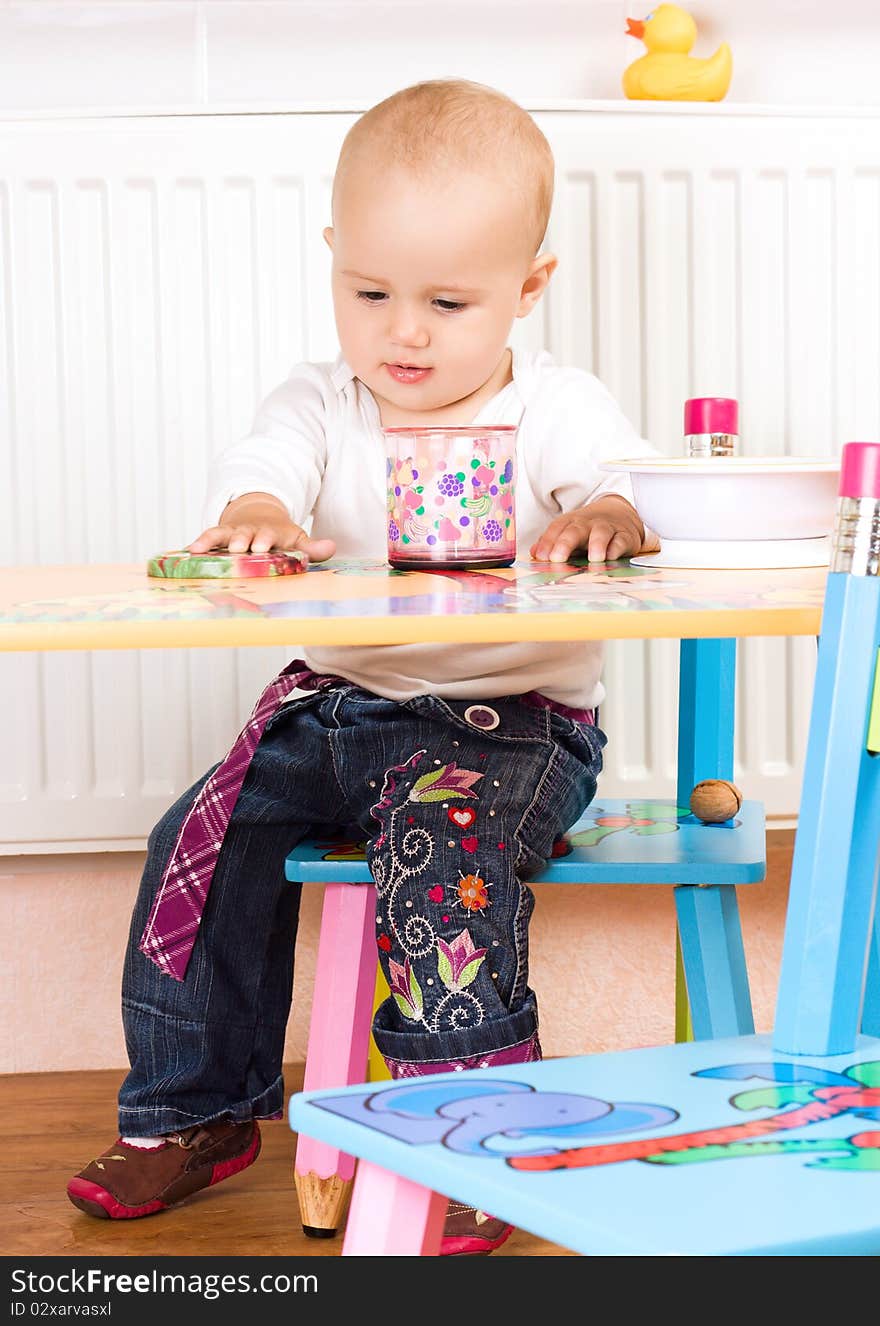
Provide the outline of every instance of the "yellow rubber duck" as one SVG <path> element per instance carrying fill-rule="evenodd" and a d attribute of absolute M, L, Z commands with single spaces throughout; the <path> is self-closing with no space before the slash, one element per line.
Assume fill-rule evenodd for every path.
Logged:
<path fill-rule="evenodd" d="M 688 55 L 697 37 L 697 26 L 691 15 L 676 5 L 663 2 L 643 20 L 627 19 L 627 34 L 642 39 L 649 52 L 628 66 L 623 73 L 623 92 L 628 99 L 706 101 L 720 101 L 727 94 L 732 74 L 732 55 L 727 43 L 722 43 L 711 57 L 704 59 L 694 58 Z"/>

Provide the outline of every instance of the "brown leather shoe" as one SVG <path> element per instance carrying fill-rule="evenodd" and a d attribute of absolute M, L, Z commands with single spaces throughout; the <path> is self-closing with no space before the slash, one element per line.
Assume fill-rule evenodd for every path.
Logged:
<path fill-rule="evenodd" d="M 120 1139 L 73 1178 L 67 1186 L 68 1197 L 77 1208 L 94 1217 L 116 1219 L 137 1218 L 164 1210 L 203 1188 L 217 1183 L 249 1167 L 258 1157 L 261 1145 L 260 1130 L 255 1120 L 239 1124 L 223 1120 L 195 1126 L 167 1137 L 163 1145 L 150 1149 L 139 1148 L 123 1143 Z"/>
<path fill-rule="evenodd" d="M 513 1231 L 514 1227 L 473 1207 L 450 1201 L 448 1205 L 440 1251 L 440 1256 L 461 1255 L 487 1255 L 502 1245 Z"/>

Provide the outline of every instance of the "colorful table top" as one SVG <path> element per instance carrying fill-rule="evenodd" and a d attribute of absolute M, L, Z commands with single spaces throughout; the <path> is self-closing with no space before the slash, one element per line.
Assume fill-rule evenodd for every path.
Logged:
<path fill-rule="evenodd" d="M 164 580 L 148 577 L 146 565 L 70 565 L 6 567 L 0 576 L 0 650 L 43 650 L 406 643 L 649 638 L 699 638 L 819 634 L 826 568 L 779 570 L 677 570 L 635 566 L 625 562 L 587 565 L 584 561 L 556 564 L 521 561 L 509 568 L 489 571 L 392 571 L 384 561 L 334 560 L 300 575 L 222 580 Z"/>

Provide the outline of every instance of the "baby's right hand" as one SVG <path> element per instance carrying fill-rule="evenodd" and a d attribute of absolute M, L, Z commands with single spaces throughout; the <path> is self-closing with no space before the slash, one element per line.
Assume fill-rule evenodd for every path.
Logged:
<path fill-rule="evenodd" d="M 268 494 L 246 494 L 230 502 L 222 513 L 219 524 L 204 531 L 188 545 L 187 550 L 196 554 L 218 549 L 227 549 L 231 552 L 297 551 L 306 554 L 311 561 L 320 562 L 332 557 L 335 552 L 335 543 L 329 539 L 313 539 L 298 525 L 291 521 L 285 508 L 276 498 Z"/>

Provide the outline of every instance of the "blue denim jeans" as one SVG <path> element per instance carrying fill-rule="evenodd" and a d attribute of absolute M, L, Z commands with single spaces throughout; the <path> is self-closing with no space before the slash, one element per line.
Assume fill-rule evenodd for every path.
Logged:
<path fill-rule="evenodd" d="M 130 1067 L 119 1094 L 119 1127 L 126 1136 L 152 1135 L 223 1117 L 238 1121 L 276 1116 L 283 1107 L 282 1055 L 291 1000 L 300 887 L 284 880 L 284 858 L 302 838 L 341 829 L 363 836 L 377 892 L 377 951 L 392 993 L 373 1018 L 376 1043 L 396 1077 L 440 1070 L 453 1062 L 472 1067 L 490 1057 L 522 1046 L 537 1041 L 537 1006 L 528 982 L 528 926 L 535 899 L 526 883 L 549 859 L 554 840 L 576 820 L 594 797 L 606 738 L 600 729 L 508 697 L 474 705 L 423 695 L 398 703 L 345 684 L 289 701 L 270 719 L 253 758 L 225 835 L 189 967 L 183 982 L 170 979 L 136 947 L 180 827 L 204 778 L 174 804 L 152 832 L 123 973 L 123 1016 Z"/>

